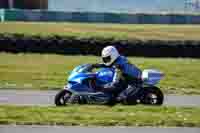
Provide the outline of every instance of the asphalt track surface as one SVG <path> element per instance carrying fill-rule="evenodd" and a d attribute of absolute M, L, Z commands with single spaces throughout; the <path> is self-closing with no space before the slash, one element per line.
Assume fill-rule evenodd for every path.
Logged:
<path fill-rule="evenodd" d="M 23 105 L 31 105 L 46 106 L 50 106 L 54 105 L 54 97 L 58 91 L 34 91 L 16 90 L 0 90 L 0 104 L 4 104 Z M 164 105 L 175 106 L 200 106 L 200 96 L 196 95 L 190 96 L 179 96 L 167 95 L 166 97 L 165 95 Z"/>
<path fill-rule="evenodd" d="M 42 133 L 46 132 L 51 133 L 64 133 L 68 132 L 79 133 L 128 133 L 179 133 L 200 133 L 200 128 L 189 128 L 185 127 L 177 128 L 163 128 L 141 127 L 140 128 L 134 127 L 111 127 L 107 128 L 103 127 L 74 127 L 52 126 L 28 126 L 4 125 L 0 125 L 0 133 Z M 54 106 L 54 98 L 55 94 L 59 91 L 36 91 L 14 90 L 0 90 L 0 104 L 29 105 L 29 106 L 33 105 L 46 106 Z M 170 95 L 172 96 L 165 96 L 165 100 L 164 105 L 181 106 L 200 106 L 200 96 L 174 96 Z"/>
<path fill-rule="evenodd" d="M 149 127 L 145 128 L 124 127 L 111 127 L 107 128 L 103 127 L 67 127 L 57 126 L 59 127 L 53 126 L 14 126 L 0 126 L 0 133 L 39 133 L 71 133 L 69 132 L 74 133 L 111 133 L 200 133 L 200 128 L 151 128 Z"/>

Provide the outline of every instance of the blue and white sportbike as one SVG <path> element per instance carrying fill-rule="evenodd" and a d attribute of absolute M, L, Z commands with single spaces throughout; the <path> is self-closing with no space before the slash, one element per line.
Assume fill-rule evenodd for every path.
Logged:
<path fill-rule="evenodd" d="M 97 87 L 112 82 L 114 75 L 114 69 L 112 68 L 102 68 L 96 71 L 97 72 L 92 72 L 90 64 L 86 64 L 75 67 L 74 69 L 71 73 L 68 78 L 67 83 L 64 87 L 64 89 L 58 92 L 55 97 L 55 105 L 60 106 L 68 104 L 97 104 L 101 105 L 110 104 L 114 104 L 115 100 L 113 100 L 113 95 L 98 91 Z M 142 74 L 143 83 L 142 90 L 142 94 L 137 100 L 138 103 L 154 105 L 162 105 L 164 98 L 162 91 L 157 87 L 155 85 L 162 79 L 163 75 L 164 74 L 157 70 L 147 69 L 149 70 L 144 70 Z"/>

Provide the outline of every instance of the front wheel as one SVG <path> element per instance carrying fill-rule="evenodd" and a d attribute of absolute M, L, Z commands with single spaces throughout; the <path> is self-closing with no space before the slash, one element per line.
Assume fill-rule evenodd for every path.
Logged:
<path fill-rule="evenodd" d="M 152 87 L 146 87 L 144 88 L 145 92 L 141 100 L 143 104 L 156 105 L 162 105 L 164 100 L 164 96 L 161 90 L 158 88 L 154 86 Z"/>
<path fill-rule="evenodd" d="M 66 105 L 66 103 L 71 96 L 71 92 L 68 91 L 64 89 L 65 90 L 62 90 L 56 94 L 54 101 L 57 107 L 58 106 L 62 106 Z"/>

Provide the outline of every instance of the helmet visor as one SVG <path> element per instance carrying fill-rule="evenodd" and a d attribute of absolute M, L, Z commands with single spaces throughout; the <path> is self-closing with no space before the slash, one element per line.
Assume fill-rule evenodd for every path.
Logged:
<path fill-rule="evenodd" d="M 109 63 L 111 61 L 111 57 L 109 56 L 105 57 L 102 58 L 102 59 L 104 63 Z"/>

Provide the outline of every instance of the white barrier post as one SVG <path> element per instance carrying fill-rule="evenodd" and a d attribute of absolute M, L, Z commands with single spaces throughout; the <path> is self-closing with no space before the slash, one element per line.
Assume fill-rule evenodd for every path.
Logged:
<path fill-rule="evenodd" d="M 0 22 L 4 22 L 5 21 L 4 10 L 5 9 L 0 9 L 0 19 L 1 21 Z"/>

